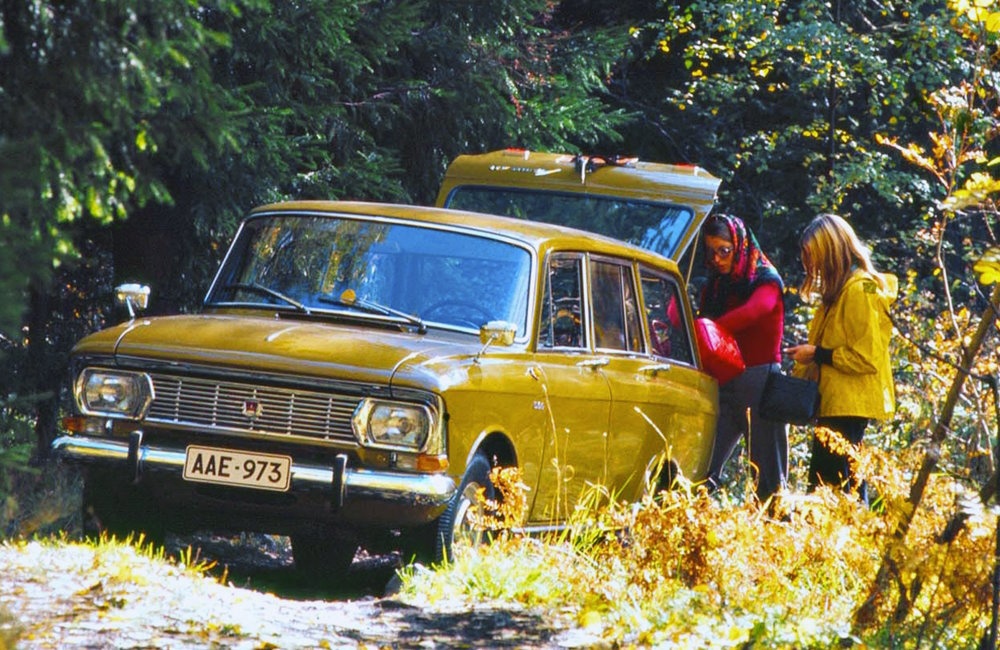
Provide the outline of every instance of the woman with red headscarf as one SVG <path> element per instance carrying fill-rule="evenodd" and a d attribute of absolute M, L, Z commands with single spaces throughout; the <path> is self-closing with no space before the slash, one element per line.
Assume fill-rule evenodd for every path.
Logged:
<path fill-rule="evenodd" d="M 712 320 L 730 333 L 739 345 L 746 368 L 743 373 L 719 387 L 719 417 L 709 474 L 709 483 L 719 485 L 723 468 L 741 439 L 745 440 L 756 484 L 755 494 L 762 503 L 785 485 L 787 479 L 788 451 L 787 428 L 785 424 L 761 418 L 757 409 L 768 373 L 779 368 L 784 321 L 783 286 L 781 277 L 760 248 L 754 235 L 738 217 L 720 214 L 711 216 L 702 227 L 705 259 L 710 276 L 701 294 L 699 315 Z"/>

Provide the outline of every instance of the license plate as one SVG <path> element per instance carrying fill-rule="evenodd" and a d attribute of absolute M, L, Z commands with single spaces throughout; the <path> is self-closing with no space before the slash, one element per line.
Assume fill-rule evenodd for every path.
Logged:
<path fill-rule="evenodd" d="M 190 481 L 239 486 L 278 491 L 288 491 L 290 486 L 291 468 L 291 458 L 287 456 L 252 452 L 247 452 L 191 445 L 186 448 L 186 456 L 183 474 L 184 479 Z"/>

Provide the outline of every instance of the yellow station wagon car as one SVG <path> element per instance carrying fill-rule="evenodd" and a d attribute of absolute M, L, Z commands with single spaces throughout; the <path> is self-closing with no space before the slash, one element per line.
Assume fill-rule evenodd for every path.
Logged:
<path fill-rule="evenodd" d="M 87 531 L 254 531 L 290 535 L 296 566 L 314 574 L 334 575 L 349 566 L 358 547 L 424 549 L 445 558 L 457 533 L 468 529 L 479 485 L 493 495 L 489 474 L 494 465 L 518 467 L 529 488 L 525 530 L 559 526 L 587 485 L 602 485 L 622 499 L 635 500 L 680 475 L 698 481 L 706 474 L 716 419 L 717 384 L 701 370 L 692 332 L 692 311 L 677 264 L 663 256 L 614 239 L 534 221 L 435 208 L 350 202 L 292 202 L 258 207 L 243 221 L 198 314 L 134 318 L 80 340 L 71 356 L 74 408 L 53 448 L 59 456 L 85 467 L 84 511 Z M 143 303 L 149 290 L 133 286 L 120 289 L 130 307 Z"/>

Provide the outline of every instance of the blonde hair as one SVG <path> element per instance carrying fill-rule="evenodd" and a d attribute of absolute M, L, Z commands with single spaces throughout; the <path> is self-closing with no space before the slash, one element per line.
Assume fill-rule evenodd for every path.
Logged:
<path fill-rule="evenodd" d="M 800 239 L 800 251 L 805 272 L 805 277 L 800 287 L 801 294 L 806 300 L 818 295 L 826 306 L 832 304 L 855 268 L 859 268 L 870 274 L 883 290 L 887 288 L 886 281 L 874 268 L 868 248 L 862 243 L 849 223 L 840 216 L 833 214 L 821 214 L 813 219 L 804 230 Z"/>

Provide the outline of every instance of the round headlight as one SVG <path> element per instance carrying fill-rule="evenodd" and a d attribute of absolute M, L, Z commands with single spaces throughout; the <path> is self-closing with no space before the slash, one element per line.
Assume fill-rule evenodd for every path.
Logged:
<path fill-rule="evenodd" d="M 148 374 L 89 368 L 84 370 L 78 378 L 76 394 L 78 406 L 83 413 L 111 417 L 140 418 L 153 398 L 152 384 Z"/>

